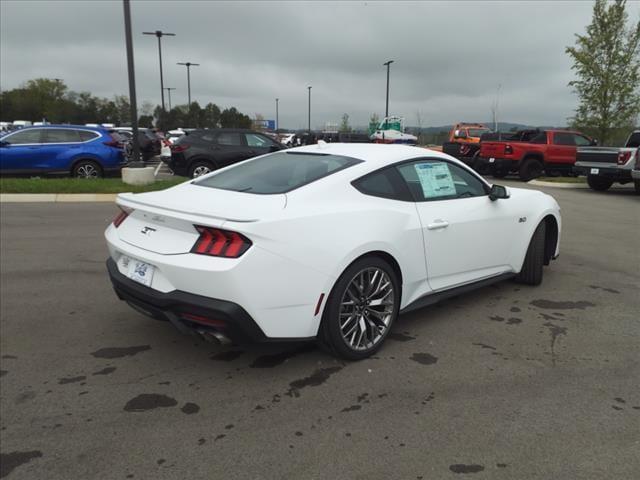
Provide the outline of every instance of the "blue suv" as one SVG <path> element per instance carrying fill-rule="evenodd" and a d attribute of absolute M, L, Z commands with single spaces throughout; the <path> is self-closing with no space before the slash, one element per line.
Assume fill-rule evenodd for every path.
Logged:
<path fill-rule="evenodd" d="M 48 126 L 28 127 L 3 135 L 0 139 L 0 175 L 70 175 L 77 178 L 95 178 L 118 172 L 126 163 L 124 152 L 124 139 L 116 132 L 103 128 L 66 125 L 46 125 Z"/>

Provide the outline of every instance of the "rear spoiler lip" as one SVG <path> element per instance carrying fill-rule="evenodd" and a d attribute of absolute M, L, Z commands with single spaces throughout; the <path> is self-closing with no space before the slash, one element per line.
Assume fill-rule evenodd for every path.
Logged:
<path fill-rule="evenodd" d="M 139 200 L 133 197 L 136 195 L 130 192 L 119 194 L 116 198 L 116 204 L 135 209 L 142 207 L 146 211 L 160 215 L 165 215 L 168 213 L 177 213 L 184 219 L 188 219 L 196 223 L 204 218 L 225 222 L 227 221 L 241 223 L 251 223 L 259 221 L 259 219 L 240 219 L 202 213 L 194 213 L 179 209 L 176 209 L 168 207 L 161 207 L 148 203 Z"/>

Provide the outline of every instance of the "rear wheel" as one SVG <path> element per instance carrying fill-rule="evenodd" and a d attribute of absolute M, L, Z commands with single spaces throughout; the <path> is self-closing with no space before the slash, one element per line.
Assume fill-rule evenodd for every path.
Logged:
<path fill-rule="evenodd" d="M 532 237 L 520 272 L 515 279 L 519 282 L 530 285 L 538 285 L 542 282 L 544 259 L 546 224 L 543 220 L 536 229 Z"/>
<path fill-rule="evenodd" d="M 534 158 L 530 158 L 524 160 L 519 170 L 519 176 L 521 180 L 527 182 L 531 180 L 541 176 L 543 172 L 544 168 L 542 162 L 539 160 Z"/>
<path fill-rule="evenodd" d="M 605 191 L 609 189 L 613 184 L 613 180 L 601 177 L 594 175 L 587 175 L 587 182 L 590 188 L 596 191 Z"/>
<path fill-rule="evenodd" d="M 88 179 L 95 178 L 101 178 L 103 175 L 102 169 L 98 163 L 92 160 L 79 160 L 74 166 L 72 172 L 72 176 L 76 178 Z"/>
<path fill-rule="evenodd" d="M 213 164 L 208 161 L 197 161 L 192 163 L 189 169 L 189 177 L 194 178 L 207 174 L 211 172 L 215 169 Z"/>
<path fill-rule="evenodd" d="M 504 171 L 494 171 L 492 174 L 493 177 L 499 179 L 504 178 L 507 176 L 508 172 Z"/>
<path fill-rule="evenodd" d="M 635 192 L 637 195 L 640 195 L 640 180 L 634 180 L 634 184 Z"/>
<path fill-rule="evenodd" d="M 359 360 L 370 356 L 380 348 L 398 314 L 400 299 L 400 286 L 395 272 L 387 262 L 377 257 L 366 257 L 353 263 L 341 276 L 336 283 L 327 301 L 318 335 L 320 345 L 331 353 L 348 360 Z"/>

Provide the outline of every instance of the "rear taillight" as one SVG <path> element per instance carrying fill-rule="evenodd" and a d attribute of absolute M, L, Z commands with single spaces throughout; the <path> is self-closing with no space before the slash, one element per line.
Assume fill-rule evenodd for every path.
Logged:
<path fill-rule="evenodd" d="M 103 142 L 104 145 L 117 148 L 122 148 L 123 144 L 123 143 L 117 140 L 112 136 L 114 135 L 109 134 L 110 141 Z"/>
<path fill-rule="evenodd" d="M 117 215 L 113 220 L 113 225 L 117 228 L 119 227 L 130 214 L 133 210 L 131 209 L 119 206 L 120 210 L 120 211 Z"/>
<path fill-rule="evenodd" d="M 174 144 L 170 146 L 172 152 L 175 153 L 180 153 L 185 151 L 190 148 L 190 145 L 188 144 Z"/>
<path fill-rule="evenodd" d="M 194 226 L 200 234 L 200 236 L 191 250 L 192 253 L 221 257 L 232 258 L 238 258 L 248 250 L 252 244 L 250 240 L 241 234 L 234 232 L 210 227 Z"/>
<path fill-rule="evenodd" d="M 631 157 L 632 153 L 631 151 L 621 151 L 623 152 L 619 152 L 617 162 L 618 165 L 624 165 L 628 162 Z"/>
<path fill-rule="evenodd" d="M 634 169 L 636 170 L 640 170 L 640 149 L 639 147 L 636 151 L 636 157 Z"/>
<path fill-rule="evenodd" d="M 507 144 L 504 148 L 504 153 L 507 154 L 513 154 L 513 148 L 512 146 Z"/>

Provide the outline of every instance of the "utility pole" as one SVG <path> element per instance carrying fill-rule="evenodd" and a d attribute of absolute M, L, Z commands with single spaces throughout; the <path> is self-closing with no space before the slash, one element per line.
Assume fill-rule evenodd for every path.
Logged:
<path fill-rule="evenodd" d="M 169 111 L 173 110 L 172 109 L 171 98 L 171 91 L 177 89 L 174 87 L 165 87 L 165 90 L 167 90 L 168 97 L 168 101 Z"/>
<path fill-rule="evenodd" d="M 190 79 L 190 68 L 193 66 L 199 66 L 200 64 L 188 62 L 179 62 L 178 65 L 182 65 L 187 67 L 187 71 L 188 91 L 188 108 L 190 112 L 191 106 L 191 100 Z"/>
<path fill-rule="evenodd" d="M 162 57 L 161 42 L 161 38 L 164 36 L 175 36 L 175 34 L 173 33 L 162 32 L 161 30 L 157 30 L 153 32 L 143 32 L 144 35 L 153 35 L 157 37 L 158 41 L 159 60 L 160 70 L 161 99 L 162 111 L 165 112 L 164 92 L 163 79 Z"/>
<path fill-rule="evenodd" d="M 130 165 L 133 168 L 143 167 L 140 161 L 140 150 L 138 134 L 138 125 L 136 95 L 135 76 L 133 49 L 132 33 L 131 26 L 130 0 L 123 0 L 125 31 L 125 35 L 127 59 L 128 80 L 129 86 L 129 99 L 131 116 L 132 130 L 133 160 Z"/>
<path fill-rule="evenodd" d="M 387 73 L 386 94 L 386 99 L 385 120 L 385 125 L 386 123 L 386 119 L 389 115 L 389 90 L 390 68 L 390 64 L 394 62 L 394 60 L 390 60 L 386 62 L 383 65 L 387 67 Z"/>
<path fill-rule="evenodd" d="M 308 131 L 311 132 L 311 92 L 312 86 L 308 86 Z"/>
<path fill-rule="evenodd" d="M 276 133 L 279 127 L 279 117 L 278 106 L 279 98 L 277 98 L 275 99 L 276 105 L 276 123 L 275 127 Z"/>

